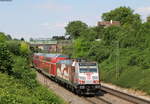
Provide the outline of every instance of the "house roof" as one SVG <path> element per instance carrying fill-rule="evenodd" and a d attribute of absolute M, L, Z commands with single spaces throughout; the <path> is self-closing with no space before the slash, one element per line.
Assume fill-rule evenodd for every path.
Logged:
<path fill-rule="evenodd" d="M 100 21 L 102 22 L 98 22 L 98 26 L 113 26 L 111 25 L 119 26 L 120 24 L 120 22 L 118 21 Z"/>

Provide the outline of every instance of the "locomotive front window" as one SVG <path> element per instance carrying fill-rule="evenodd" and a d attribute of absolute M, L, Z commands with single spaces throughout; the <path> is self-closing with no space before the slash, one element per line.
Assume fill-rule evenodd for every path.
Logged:
<path fill-rule="evenodd" d="M 80 68 L 80 73 L 85 73 L 90 72 L 97 73 L 97 69 L 95 68 Z"/>

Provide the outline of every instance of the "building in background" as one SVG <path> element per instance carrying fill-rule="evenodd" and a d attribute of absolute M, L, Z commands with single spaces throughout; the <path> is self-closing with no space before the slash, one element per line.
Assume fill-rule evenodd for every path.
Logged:
<path fill-rule="evenodd" d="M 104 28 L 111 26 L 120 26 L 120 22 L 118 21 L 114 21 L 110 20 L 112 21 L 100 21 L 96 24 L 99 26 L 106 27 Z"/>
<path fill-rule="evenodd" d="M 67 46 L 67 45 L 71 44 L 71 40 L 57 40 L 49 39 L 42 38 L 38 39 L 34 39 L 30 40 L 29 44 L 30 42 L 30 46 L 35 47 L 40 49 L 44 52 L 53 53 L 62 53 L 63 51 L 63 47 Z"/>
<path fill-rule="evenodd" d="M 40 49 L 45 52 L 52 52 L 53 53 L 57 51 L 57 41 L 49 39 L 45 39 L 43 38 L 41 39 L 33 39 L 29 41 L 31 42 L 29 42 L 32 47 L 36 47 Z"/>

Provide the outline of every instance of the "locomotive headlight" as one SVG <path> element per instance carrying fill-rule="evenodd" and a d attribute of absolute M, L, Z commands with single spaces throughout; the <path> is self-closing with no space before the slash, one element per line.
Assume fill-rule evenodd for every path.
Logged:
<path fill-rule="evenodd" d="M 80 89 L 85 89 L 85 86 L 80 86 Z"/>
<path fill-rule="evenodd" d="M 86 80 L 86 78 L 82 76 L 80 76 L 79 79 L 82 80 Z"/>
<path fill-rule="evenodd" d="M 93 78 L 92 76 L 93 80 L 98 80 L 98 76 L 93 76 Z"/>
<path fill-rule="evenodd" d="M 100 85 L 96 85 L 95 88 L 100 88 L 101 86 Z"/>

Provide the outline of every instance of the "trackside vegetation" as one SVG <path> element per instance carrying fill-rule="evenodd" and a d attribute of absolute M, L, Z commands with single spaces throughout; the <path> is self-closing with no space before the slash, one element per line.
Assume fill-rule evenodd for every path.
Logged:
<path fill-rule="evenodd" d="M 32 51 L 30 49 L 29 44 L 24 41 L 17 40 L 13 40 L 8 36 L 3 33 L 0 33 L 0 104 L 63 104 L 65 103 L 64 100 L 59 97 L 50 90 L 49 90 L 45 87 L 39 84 L 36 80 L 36 74 L 34 69 L 33 71 L 30 67 L 30 59 Z"/>
<path fill-rule="evenodd" d="M 128 7 L 120 7 L 105 13 L 103 14 L 102 15 L 102 20 L 105 21 L 118 21 L 120 22 L 120 26 L 107 26 L 109 27 L 99 26 L 91 27 L 87 26 L 84 22 L 80 21 L 80 25 L 78 26 L 79 21 L 73 21 L 69 23 L 68 24 L 65 29 L 66 29 L 66 33 L 68 36 L 68 32 L 72 38 L 73 42 L 73 44 L 68 47 L 64 47 L 64 53 L 69 54 L 71 57 L 76 58 L 80 57 L 81 58 L 89 60 L 97 61 L 99 64 L 100 72 L 102 81 L 115 84 L 122 87 L 130 88 L 147 92 L 149 95 L 150 93 L 150 39 L 150 23 L 149 18 L 148 16 L 147 21 L 143 22 L 140 18 L 140 15 L 133 12 L 135 11 Z M 80 28 L 75 28 L 78 27 Z"/>

